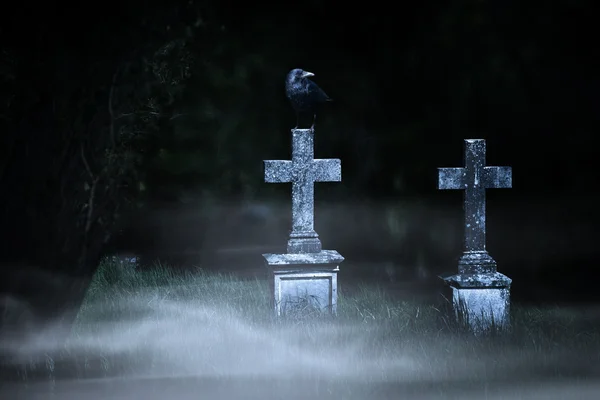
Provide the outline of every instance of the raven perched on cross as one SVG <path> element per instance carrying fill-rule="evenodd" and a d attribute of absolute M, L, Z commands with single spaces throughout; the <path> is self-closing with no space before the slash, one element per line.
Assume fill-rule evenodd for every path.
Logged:
<path fill-rule="evenodd" d="M 320 87 L 308 78 L 314 76 L 314 74 L 300 69 L 293 69 L 288 74 L 286 78 L 286 95 L 290 101 L 296 113 L 297 119 L 296 129 L 299 127 L 300 113 L 309 113 L 313 115 L 313 121 L 311 129 L 314 129 L 316 118 L 316 112 L 321 104 L 332 100 L 328 96 Z"/>

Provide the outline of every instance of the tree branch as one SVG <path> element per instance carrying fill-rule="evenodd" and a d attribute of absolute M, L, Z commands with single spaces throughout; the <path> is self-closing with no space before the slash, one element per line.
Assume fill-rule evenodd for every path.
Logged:
<path fill-rule="evenodd" d="M 80 148 L 82 160 L 84 164 L 84 166 L 89 175 L 91 180 L 93 181 L 96 179 L 95 178 L 92 172 L 84 152 L 83 144 L 80 144 Z"/>
<path fill-rule="evenodd" d="M 80 145 L 81 155 L 85 168 L 89 175 L 92 183 L 90 188 L 90 192 L 88 200 L 86 222 L 84 232 L 86 237 L 91 228 L 94 208 L 94 205 L 96 190 L 99 177 L 94 177 L 84 152 L 83 144 Z"/>
<path fill-rule="evenodd" d="M 115 119 L 116 119 L 114 115 L 113 100 L 116 84 L 117 77 L 120 70 L 118 67 L 113 75 L 110 89 L 109 93 L 108 106 L 108 111 L 110 119 L 109 126 L 110 138 L 112 147 L 115 148 L 116 146 L 116 142 L 114 124 Z"/>

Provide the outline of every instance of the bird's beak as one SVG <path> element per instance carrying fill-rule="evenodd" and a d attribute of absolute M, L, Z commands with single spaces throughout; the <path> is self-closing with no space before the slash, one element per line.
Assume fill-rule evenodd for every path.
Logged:
<path fill-rule="evenodd" d="M 301 76 L 303 78 L 305 78 L 315 76 L 313 73 L 306 71 L 304 71 Z"/>

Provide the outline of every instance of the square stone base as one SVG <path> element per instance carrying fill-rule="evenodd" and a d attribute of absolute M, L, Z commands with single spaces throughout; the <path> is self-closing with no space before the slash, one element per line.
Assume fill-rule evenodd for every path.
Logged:
<path fill-rule="evenodd" d="M 338 252 L 330 250 L 324 250 L 318 253 L 280 254 L 263 254 L 269 271 L 272 303 L 275 315 L 278 316 L 301 313 L 311 313 L 315 312 L 337 314 L 337 274 L 339 270 L 339 265 L 344 259 Z"/>
<path fill-rule="evenodd" d="M 476 334 L 480 334 L 485 332 L 506 330 L 510 328 L 510 287 L 512 280 L 504 275 L 497 272 L 479 274 L 460 274 L 442 277 L 450 289 L 454 314 L 458 321 L 465 323 L 470 330 Z"/>

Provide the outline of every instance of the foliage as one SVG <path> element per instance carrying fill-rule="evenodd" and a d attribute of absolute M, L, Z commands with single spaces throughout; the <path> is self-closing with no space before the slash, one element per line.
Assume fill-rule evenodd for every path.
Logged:
<path fill-rule="evenodd" d="M 97 35 L 94 29 L 82 31 L 82 37 L 94 53 L 93 57 L 82 56 L 72 48 L 80 38 L 63 37 L 63 30 L 51 30 L 48 21 L 41 21 L 29 46 L 20 46 L 18 40 L 21 26 L 8 27 L 0 59 L 0 83 L 3 89 L 0 101 L 0 122 L 3 130 L 0 169 L 0 191 L 11 194 L 0 199 L 0 223 L 11 228 L 12 241 L 0 244 L 3 262 L 22 263 L 39 267 L 67 277 L 59 293 L 54 293 L 45 299 L 37 299 L 32 303 L 43 305 L 35 312 L 43 318 L 59 315 L 80 300 L 86 285 L 121 220 L 143 204 L 144 194 L 146 155 L 152 152 L 155 139 L 169 130 L 169 122 L 175 118 L 173 105 L 180 96 L 192 62 L 187 47 L 194 25 L 155 33 L 156 25 L 163 27 L 173 15 L 150 15 L 150 21 L 136 15 L 133 26 L 115 26 L 115 36 Z M 78 21 L 65 21 L 65 27 L 75 28 Z M 18 295 L 37 296 L 35 292 Z"/>

